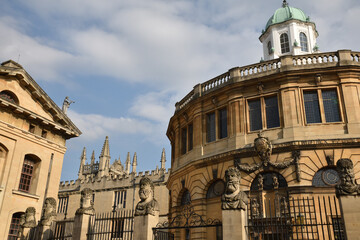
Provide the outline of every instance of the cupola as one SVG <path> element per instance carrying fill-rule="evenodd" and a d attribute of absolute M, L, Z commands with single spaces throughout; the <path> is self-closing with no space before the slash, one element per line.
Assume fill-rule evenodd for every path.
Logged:
<path fill-rule="evenodd" d="M 274 14 L 269 19 L 259 39 L 263 45 L 264 60 L 269 60 L 278 58 L 284 55 L 295 55 L 308 54 L 318 52 L 318 47 L 316 43 L 316 39 L 318 36 L 315 23 L 311 22 L 309 17 L 300 9 L 289 6 L 286 0 L 283 0 L 282 7 L 276 10 Z"/>

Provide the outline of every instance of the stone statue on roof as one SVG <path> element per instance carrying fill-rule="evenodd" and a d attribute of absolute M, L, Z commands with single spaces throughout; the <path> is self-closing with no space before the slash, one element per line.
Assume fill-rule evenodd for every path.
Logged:
<path fill-rule="evenodd" d="M 65 115 L 67 113 L 67 109 L 68 109 L 71 103 L 75 103 L 74 101 L 70 100 L 68 96 L 66 96 L 63 103 L 62 110 Z"/>

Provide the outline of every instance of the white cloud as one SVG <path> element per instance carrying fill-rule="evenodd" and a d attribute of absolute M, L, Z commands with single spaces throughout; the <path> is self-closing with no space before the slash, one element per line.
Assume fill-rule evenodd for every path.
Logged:
<path fill-rule="evenodd" d="M 87 141 L 95 140 L 111 134 L 134 134 L 151 135 L 157 128 L 156 124 L 153 124 L 147 121 L 139 119 L 121 117 L 117 118 L 108 117 L 96 114 L 81 114 L 71 110 L 67 111 L 69 116 L 76 125 L 83 133 L 81 138 Z"/>

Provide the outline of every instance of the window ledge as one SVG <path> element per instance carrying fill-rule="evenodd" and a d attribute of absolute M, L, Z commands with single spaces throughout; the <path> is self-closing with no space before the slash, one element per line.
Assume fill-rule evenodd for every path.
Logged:
<path fill-rule="evenodd" d="M 24 192 L 17 190 L 12 190 L 12 192 L 13 194 L 22 196 L 32 198 L 38 200 L 40 199 L 40 196 Z"/>

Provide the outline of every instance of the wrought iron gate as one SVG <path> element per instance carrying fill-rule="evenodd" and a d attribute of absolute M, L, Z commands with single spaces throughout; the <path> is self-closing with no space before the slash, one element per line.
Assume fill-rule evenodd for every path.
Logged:
<path fill-rule="evenodd" d="M 153 228 L 153 240 L 173 240 L 177 232 L 182 231 L 184 235 L 184 239 L 191 239 L 191 229 L 200 228 L 215 228 L 216 235 L 214 239 L 221 240 L 222 238 L 222 224 L 220 220 L 216 219 L 207 219 L 203 216 L 196 213 L 191 205 L 186 205 L 181 209 L 179 214 L 172 218 L 171 221 L 167 221 L 162 223 L 157 224 L 156 228 Z"/>
<path fill-rule="evenodd" d="M 248 223 L 247 228 L 249 239 L 254 240 L 258 240 L 277 239 L 281 240 L 296 239 L 329 239 L 346 240 L 344 229 L 343 219 L 340 210 L 338 200 L 335 196 L 319 197 L 316 198 L 312 197 L 295 198 L 282 196 L 266 201 L 259 201 L 258 197 L 250 198 L 248 210 Z"/>

